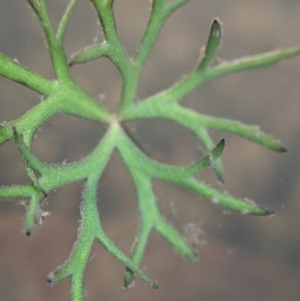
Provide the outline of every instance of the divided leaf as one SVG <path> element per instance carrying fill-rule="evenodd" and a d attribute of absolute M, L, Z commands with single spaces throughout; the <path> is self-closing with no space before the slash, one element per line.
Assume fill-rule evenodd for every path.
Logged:
<path fill-rule="evenodd" d="M 69 20 L 78 0 L 70 0 L 59 24 L 57 32 L 53 31 L 44 0 L 27 0 L 42 25 L 55 75 L 55 80 L 48 80 L 0 53 L 0 75 L 25 86 L 43 95 L 44 100 L 19 118 L 0 126 L 0 145 L 13 138 L 21 154 L 31 183 L 24 185 L 7 186 L 0 187 L 0 198 L 26 198 L 22 203 L 26 209 L 25 232 L 29 237 L 34 227 L 48 214 L 40 209 L 49 191 L 76 181 L 85 180 L 84 194 L 81 207 L 81 218 L 77 241 L 68 260 L 47 278 L 49 283 L 54 283 L 70 276 L 72 301 L 80 301 L 84 300 L 83 277 L 94 240 L 98 241 L 106 250 L 126 267 L 124 282 L 125 287 L 129 287 L 136 275 L 155 288 L 159 286 L 139 269 L 152 228 L 161 236 L 183 257 L 189 260 L 197 260 L 197 254 L 181 235 L 163 217 L 159 211 L 152 187 L 152 179 L 158 179 L 182 186 L 207 200 L 224 208 L 245 214 L 265 216 L 273 213 L 251 201 L 239 199 L 211 188 L 195 178 L 195 175 L 209 166 L 213 167 L 220 180 L 224 180 L 223 170 L 220 158 L 225 146 L 224 138 L 215 146 L 209 134 L 211 128 L 235 134 L 275 151 L 284 152 L 285 148 L 277 141 L 257 128 L 236 121 L 204 115 L 181 106 L 179 102 L 196 87 L 209 80 L 235 72 L 268 66 L 280 61 L 300 54 L 300 47 L 275 51 L 215 65 L 213 61 L 221 42 L 222 32 L 220 21 L 215 19 L 212 23 L 203 59 L 190 74 L 168 89 L 136 103 L 137 93 L 141 76 L 148 56 L 165 22 L 174 11 L 189 1 L 187 0 L 153 0 L 151 11 L 146 30 L 134 59 L 128 56 L 118 36 L 113 8 L 113 0 L 91 0 L 103 29 L 104 39 L 102 43 L 89 46 L 77 52 L 68 62 L 63 45 L 63 40 Z M 117 248 L 103 230 L 97 207 L 97 186 L 114 150 L 117 150 L 130 174 L 136 189 L 141 220 L 136 242 L 130 258 Z M 64 113 L 107 125 L 107 132 L 93 151 L 79 162 L 65 165 L 46 165 L 33 155 L 31 148 L 31 144 L 35 131 L 53 115 L 60 113 Z M 174 121 L 195 134 L 209 155 L 188 166 L 171 166 L 154 161 L 143 153 L 122 128 L 122 123 L 127 121 L 152 118 L 163 118 Z M 120 104 L 116 112 L 112 114 L 90 97 L 71 77 L 70 68 L 74 64 L 90 62 L 103 56 L 108 57 L 120 72 L 123 82 Z"/>

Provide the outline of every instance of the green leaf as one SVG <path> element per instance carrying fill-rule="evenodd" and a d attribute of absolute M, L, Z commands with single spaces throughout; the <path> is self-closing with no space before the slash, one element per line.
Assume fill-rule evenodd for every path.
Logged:
<path fill-rule="evenodd" d="M 211 62 L 215 55 L 216 51 L 217 51 L 221 41 L 222 31 L 220 23 L 218 19 L 215 19 L 212 24 L 207 44 L 205 50 L 204 58 L 202 60 L 198 67 L 201 71 L 205 70 L 211 63 Z"/>
<path fill-rule="evenodd" d="M 266 209 L 246 199 L 240 199 L 218 191 L 194 177 L 211 165 L 221 181 L 225 180 L 220 157 L 225 147 L 224 138 L 215 146 L 208 130 L 215 129 L 240 136 L 275 151 L 284 152 L 282 144 L 256 127 L 232 120 L 205 115 L 180 105 L 179 102 L 194 89 L 205 82 L 231 73 L 268 66 L 285 59 L 300 55 L 300 47 L 284 49 L 247 57 L 213 66 L 213 60 L 220 45 L 222 31 L 220 23 L 217 19 L 213 21 L 202 61 L 182 80 L 163 91 L 136 102 L 140 81 L 149 54 L 163 26 L 171 14 L 189 1 L 187 0 L 153 0 L 147 26 L 137 51 L 133 58 L 129 57 L 118 35 L 113 8 L 113 0 L 91 0 L 103 30 L 104 40 L 101 44 L 91 45 L 77 52 L 68 60 L 64 49 L 63 40 L 69 20 L 78 1 L 70 0 L 59 24 L 56 35 L 53 31 L 44 0 L 27 0 L 40 22 L 45 37 L 55 75 L 55 80 L 48 80 L 0 53 L 0 75 L 25 86 L 43 95 L 43 101 L 18 118 L 0 126 L 0 145 L 9 140 L 13 139 L 23 159 L 30 183 L 22 185 L 13 185 L 0 187 L 0 199 L 23 198 L 22 203 L 26 212 L 24 223 L 25 234 L 30 235 L 36 225 L 40 225 L 44 217 L 51 214 L 42 210 L 44 200 L 49 192 L 67 184 L 82 180 L 85 184 L 81 208 L 81 217 L 77 240 L 69 257 L 65 263 L 48 276 L 48 283 L 54 283 L 71 276 L 71 297 L 73 301 L 84 301 L 83 279 L 85 270 L 94 241 L 98 242 L 125 267 L 124 284 L 127 288 L 135 277 L 139 277 L 154 288 L 159 287 L 140 268 L 151 231 L 155 230 L 180 256 L 193 261 L 197 260 L 197 254 L 180 233 L 164 218 L 159 210 L 152 185 L 153 178 L 178 185 L 223 208 L 250 215 L 265 216 L 272 214 L 271 210 Z M 117 150 L 132 179 L 136 190 L 140 215 L 140 226 L 130 258 L 121 251 L 106 234 L 102 227 L 97 205 L 97 187 L 112 154 Z M 54 114 L 68 114 L 106 125 L 107 131 L 93 151 L 80 161 L 69 164 L 44 164 L 32 153 L 31 146 L 35 132 Z M 174 166 L 155 161 L 140 150 L 123 128 L 123 123 L 130 120 L 163 118 L 177 123 L 194 134 L 202 145 L 206 154 L 196 162 L 183 166 Z M 122 88 L 120 100 L 116 112 L 110 113 L 89 95 L 71 78 L 70 65 L 89 62 L 104 55 L 115 65 L 121 76 Z M 228 151 L 232 150 L 229 144 Z"/>

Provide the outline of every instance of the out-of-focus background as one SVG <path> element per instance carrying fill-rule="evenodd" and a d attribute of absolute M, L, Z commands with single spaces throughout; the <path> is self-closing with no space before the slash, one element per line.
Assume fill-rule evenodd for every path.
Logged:
<path fill-rule="evenodd" d="M 185 105 L 203 113 L 235 119 L 260 126 L 266 132 L 281 140 L 288 150 L 285 154 L 275 153 L 238 137 L 215 131 L 210 131 L 215 142 L 225 137 L 227 145 L 222 157 L 225 170 L 225 185 L 219 185 L 212 170 L 208 170 L 198 177 L 214 187 L 240 197 L 247 197 L 268 208 L 275 210 L 276 214 L 270 218 L 244 216 L 226 211 L 179 187 L 157 181 L 153 183 L 159 205 L 164 215 L 197 249 L 200 259 L 196 264 L 184 260 L 156 233 L 152 232 L 142 264 L 143 270 L 160 284 L 156 292 L 138 279 L 134 289 L 127 291 L 121 290 L 124 267 L 107 253 L 100 245 L 95 243 L 85 275 L 86 301 L 117 300 L 229 301 L 279 300 L 293 301 L 300 299 L 300 134 L 300 58 L 294 58 L 265 69 L 243 72 L 214 80 L 198 88 L 182 101 Z M 166 23 L 152 51 L 144 72 L 138 97 L 140 99 L 167 88 L 192 70 L 202 48 L 206 42 L 211 22 L 216 16 L 223 22 L 224 36 L 218 56 L 221 61 L 300 44 L 300 2 L 293 0 L 214 0 L 208 1 L 192 0 L 173 15 Z M 53 212 L 29 239 L 22 232 L 23 208 L 14 200 L 0 202 L 0 299 L 6 301 L 69 300 L 70 280 L 66 280 L 50 288 L 46 283 L 47 274 L 66 260 L 76 239 L 82 186 L 82 181 L 60 189 L 50 194 L 46 210 Z M 99 185 L 99 210 L 104 230 L 124 252 L 129 254 L 139 222 L 136 196 L 132 182 L 117 153 L 115 153 Z M 0 51 L 48 78 L 53 78 L 53 73 L 40 26 L 25 0 L 20 1 L 0 0 Z M 106 127 L 68 116 L 59 115 L 52 118 L 42 127 L 33 143 L 33 151 L 43 161 L 49 163 L 80 160 L 92 150 L 104 134 Z M 147 154 L 158 161 L 174 164 L 188 164 L 202 157 L 203 150 L 194 136 L 176 124 L 162 120 L 153 120 L 145 122 L 135 122 L 127 125 L 132 134 L 139 142 Z M 115 67 L 103 58 L 87 64 L 73 67 L 72 72 L 75 80 L 80 84 L 99 102 L 113 112 L 120 98 L 121 79 Z M 133 56 L 144 31 L 150 9 L 149 0 L 115 0 L 115 10 L 120 36 L 129 54 Z M 101 29 L 89 0 L 81 0 L 70 22 L 65 41 L 65 49 L 69 55 L 87 45 L 102 40 Z M 40 101 L 40 96 L 20 85 L 0 77 L 0 123 L 17 118 Z M 0 185 L 19 184 L 28 182 L 20 156 L 14 143 L 8 142 L 0 148 Z M 48 0 L 47 5 L 55 29 L 68 0 Z"/>

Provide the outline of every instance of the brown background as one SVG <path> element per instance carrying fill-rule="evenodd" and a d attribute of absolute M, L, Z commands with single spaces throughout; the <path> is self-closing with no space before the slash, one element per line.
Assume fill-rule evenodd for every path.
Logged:
<path fill-rule="evenodd" d="M 210 169 L 199 177 L 214 187 L 240 197 L 246 196 L 262 205 L 275 210 L 277 214 L 269 219 L 230 214 L 183 189 L 169 184 L 154 182 L 158 203 L 165 216 L 192 243 L 196 243 L 201 260 L 197 263 L 186 262 L 167 245 L 155 232 L 151 236 L 141 267 L 161 286 L 156 292 L 139 280 L 131 291 L 121 290 L 124 267 L 103 250 L 100 245 L 95 244 L 85 276 L 87 301 L 103 300 L 188 300 L 227 301 L 282 300 L 292 301 L 300 299 L 300 192 L 299 188 L 300 160 L 300 109 L 299 105 L 300 87 L 300 58 L 296 58 L 265 69 L 245 72 L 214 80 L 198 88 L 183 101 L 185 105 L 207 114 L 241 120 L 247 123 L 260 125 L 262 129 L 280 139 L 289 151 L 285 154 L 277 154 L 238 137 L 214 131 L 210 132 L 216 142 L 225 137 L 228 145 L 222 157 L 225 169 L 226 183 L 222 186 L 216 183 L 216 178 Z M 194 0 L 178 11 L 169 19 L 152 51 L 144 72 L 139 93 L 140 99 L 170 86 L 193 68 L 201 47 L 205 45 L 211 21 L 218 16 L 223 23 L 225 33 L 218 57 L 226 60 L 279 48 L 300 44 L 300 1 L 290 0 L 216 0 L 206 1 Z M 66 260 L 76 238 L 82 183 L 76 183 L 51 193 L 47 209 L 53 213 L 30 239 L 21 233 L 24 210 L 13 201 L 0 203 L 0 299 L 6 301 L 69 300 L 69 278 L 50 289 L 46 283 L 46 275 Z M 138 223 L 138 212 L 134 187 L 119 157 L 115 153 L 99 186 L 99 208 L 103 225 L 108 234 L 124 252 L 129 253 Z M 0 0 L 0 50 L 48 78 L 54 77 L 39 24 L 25 1 Z M 106 130 L 103 126 L 67 116 L 55 116 L 44 125 L 33 144 L 34 153 L 46 163 L 79 160 L 91 151 Z M 159 161 L 175 164 L 187 164 L 203 156 L 201 147 L 193 136 L 179 126 L 166 120 L 129 123 L 129 128 L 149 155 Z M 98 101 L 112 112 L 118 104 L 121 84 L 118 72 L 105 58 L 71 69 L 75 79 Z M 115 0 L 115 10 L 121 38 L 129 54 L 134 54 L 146 25 L 150 0 Z M 66 52 L 70 54 L 102 37 L 89 1 L 81 0 L 71 21 L 65 41 Z M 39 96 L 24 87 L 0 77 L 0 122 L 8 121 L 18 117 L 40 101 Z M 20 157 L 13 142 L 8 142 L 0 148 L 0 184 L 26 183 L 27 179 Z M 47 4 L 55 28 L 68 1 L 48 0 Z"/>

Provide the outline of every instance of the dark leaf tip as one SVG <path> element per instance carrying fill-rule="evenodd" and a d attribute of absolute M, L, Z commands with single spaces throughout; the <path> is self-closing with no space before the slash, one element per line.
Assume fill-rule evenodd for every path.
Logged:
<path fill-rule="evenodd" d="M 17 130 L 15 125 L 13 125 L 12 128 L 13 134 L 16 139 L 18 135 Z"/>
<path fill-rule="evenodd" d="M 288 151 L 285 147 L 281 146 L 278 151 L 281 152 L 287 152 Z"/>
<path fill-rule="evenodd" d="M 266 216 L 271 216 L 275 214 L 276 213 L 272 210 L 265 209 L 266 213 Z"/>
<path fill-rule="evenodd" d="M 214 19 L 212 25 L 212 32 L 214 36 L 219 37 L 221 36 L 221 25 L 219 20 L 218 19 Z"/>
<path fill-rule="evenodd" d="M 52 273 L 50 273 L 47 278 L 47 284 L 51 286 L 53 286 L 55 282 L 54 278 L 54 274 Z"/>
<path fill-rule="evenodd" d="M 225 146 L 225 139 L 222 139 L 215 147 L 212 152 L 212 159 L 215 160 L 219 158 L 223 151 Z"/>

